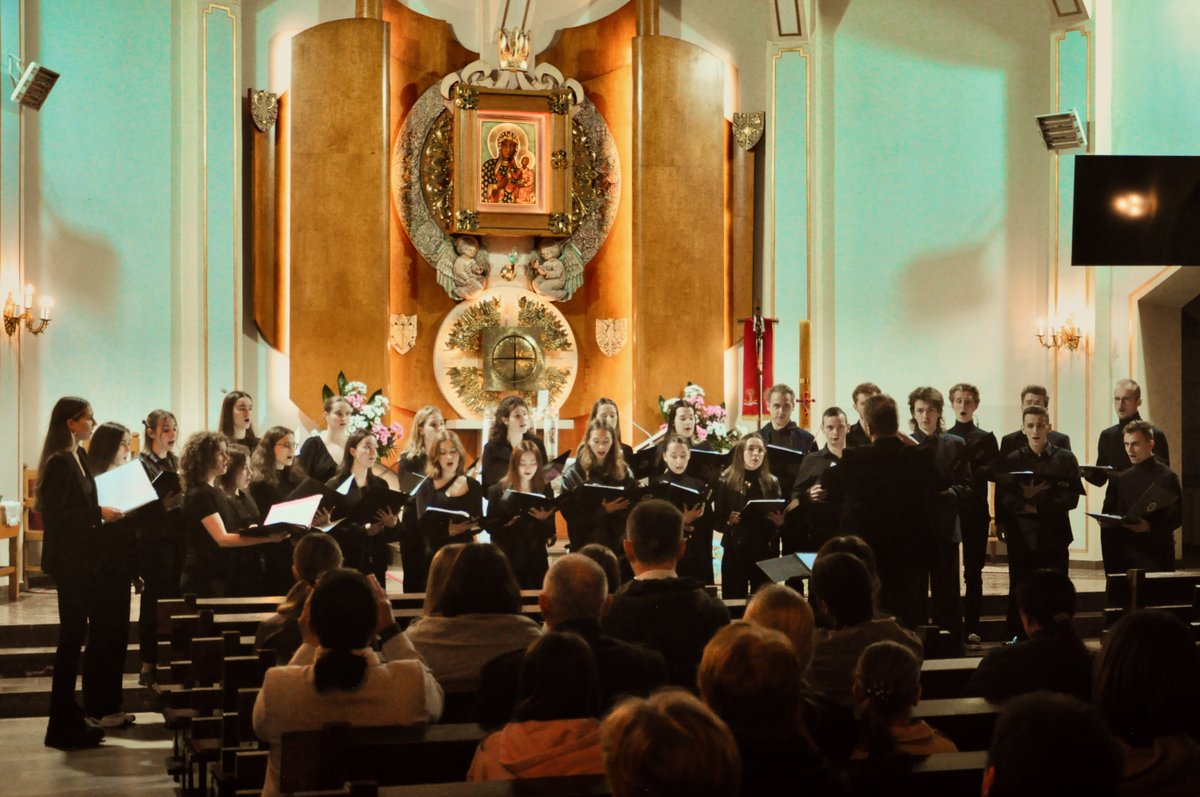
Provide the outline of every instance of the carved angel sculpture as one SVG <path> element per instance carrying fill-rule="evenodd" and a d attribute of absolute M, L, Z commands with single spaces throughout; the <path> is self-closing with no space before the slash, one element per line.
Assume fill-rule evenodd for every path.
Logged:
<path fill-rule="evenodd" d="M 459 236 L 453 244 L 458 256 L 454 257 L 448 246 L 439 248 L 437 262 L 439 284 L 456 300 L 468 300 L 473 298 L 486 288 L 486 279 L 488 272 L 485 254 L 480 251 L 477 239 L 472 236 Z"/>
<path fill-rule="evenodd" d="M 543 239 L 538 250 L 541 259 L 530 260 L 534 275 L 532 282 L 534 292 L 553 301 L 562 301 L 570 297 L 565 288 L 566 282 L 566 268 L 560 257 L 562 250 L 560 242 L 554 239 Z"/>

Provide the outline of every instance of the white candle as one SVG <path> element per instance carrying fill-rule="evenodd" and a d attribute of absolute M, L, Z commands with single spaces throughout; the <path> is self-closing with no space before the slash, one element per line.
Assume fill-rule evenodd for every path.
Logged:
<path fill-rule="evenodd" d="M 40 318 L 43 320 L 50 320 L 51 316 L 51 311 L 54 302 L 53 298 L 46 296 L 48 297 L 43 297 L 42 304 L 40 310 Z"/>

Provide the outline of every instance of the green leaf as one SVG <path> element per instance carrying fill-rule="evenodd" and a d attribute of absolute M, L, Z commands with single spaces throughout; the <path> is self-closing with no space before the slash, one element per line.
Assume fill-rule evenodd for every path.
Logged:
<path fill-rule="evenodd" d="M 378 397 L 382 396 L 382 390 L 378 388 L 375 392 L 370 395 L 368 399 L 367 404 L 373 403 Z"/>
<path fill-rule="evenodd" d="M 339 395 L 346 395 L 347 380 L 343 372 L 339 370 L 337 381 Z"/>
<path fill-rule="evenodd" d="M 323 402 L 328 400 L 334 396 L 334 392 L 328 385 L 324 385 L 322 389 L 322 398 Z"/>

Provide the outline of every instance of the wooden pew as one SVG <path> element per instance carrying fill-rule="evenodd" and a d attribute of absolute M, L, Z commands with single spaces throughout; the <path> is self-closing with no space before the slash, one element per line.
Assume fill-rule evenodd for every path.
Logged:
<path fill-rule="evenodd" d="M 1167 572 L 1148 572 L 1138 569 L 1132 569 L 1125 573 L 1111 573 L 1106 575 L 1106 607 L 1104 614 L 1106 628 L 1110 627 L 1129 611 L 1147 608 L 1154 608 L 1169 611 L 1188 623 L 1200 618 L 1200 571 L 1194 570 Z"/>
<path fill-rule="evenodd" d="M 996 720 L 1001 707 L 982 698 L 923 699 L 912 713 L 914 718 L 923 720 L 952 740 L 961 751 L 974 751 L 987 750 L 990 746 Z"/>
<path fill-rule="evenodd" d="M 923 660 L 920 676 L 920 683 L 922 691 L 922 700 L 928 700 L 961 697 L 970 678 L 977 668 L 982 659 L 978 657 L 966 657 L 964 658 L 929 659 Z"/>

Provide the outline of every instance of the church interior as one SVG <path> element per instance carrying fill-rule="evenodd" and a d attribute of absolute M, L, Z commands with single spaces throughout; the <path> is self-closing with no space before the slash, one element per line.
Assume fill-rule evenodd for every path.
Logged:
<path fill-rule="evenodd" d="M 409 491 L 399 459 L 433 405 L 458 443 L 462 466 L 483 460 L 505 396 L 522 398 L 541 463 L 588 450 L 599 398 L 620 417 L 609 442 L 652 453 L 665 444 L 671 400 L 697 396 L 695 416 L 717 452 L 770 423 L 771 385 L 789 385 L 795 425 L 821 448 L 827 407 L 855 423 L 864 382 L 893 397 L 906 433 L 914 389 L 933 385 L 946 428 L 954 424 L 953 386 L 975 386 L 974 422 L 997 437 L 1026 425 L 1026 386 L 1041 386 L 1049 428 L 1067 435 L 1078 465 L 1103 464 L 1098 439 L 1130 418 L 1114 404 L 1114 387 L 1136 382 L 1139 414 L 1169 441 L 1178 502 L 1172 568 L 1200 567 L 1200 271 L 1194 243 L 1198 179 L 1178 202 L 1173 257 L 1093 253 L 1084 209 L 1116 201 L 1085 181 L 1089 165 L 1111 156 L 1156 156 L 1169 172 L 1194 178 L 1200 127 L 1200 3 L 1186 0 L 125 0 L 0 0 L 0 49 L 8 75 L 0 103 L 0 300 L 6 299 L 0 354 L 0 756 L 23 794 L 259 794 L 233 777 L 235 749 L 267 748 L 237 727 L 253 705 L 187 703 L 215 683 L 183 676 L 187 719 L 171 711 L 162 659 L 154 691 L 138 683 L 137 593 L 122 692 L 136 724 L 109 733 L 103 747 L 65 752 L 43 746 L 59 620 L 54 580 L 41 568 L 44 548 L 36 496 L 60 397 L 83 396 L 98 423 L 126 426 L 133 460 L 149 446 L 144 418 L 159 407 L 174 415 L 180 440 L 219 428 L 231 393 L 251 399 L 251 435 L 284 426 L 296 444 L 327 439 L 331 397 L 341 396 L 379 446 L 371 467 L 395 490 Z M 917 713 L 958 745 L 940 780 L 928 763 L 905 772 L 922 794 L 974 794 L 1007 771 L 988 752 L 999 708 L 962 692 L 972 667 L 1011 638 L 1007 544 L 991 525 L 987 536 L 982 647 L 937 658 L 938 626 L 926 640 Z M 1069 571 L 1076 628 L 1093 655 L 1122 612 L 1162 604 L 1197 628 L 1191 580 L 1156 604 L 1155 574 L 1111 573 L 1102 544 L 1106 489 L 1088 483 L 1069 509 Z M 243 603 L 178 604 L 254 654 L 252 617 L 275 611 L 279 590 Z M 354 791 L 340 783 L 305 789 L 326 794 L 512 794 L 409 777 Z M 378 571 L 398 613 L 416 616 L 395 544 L 392 566 Z M 611 768 L 607 780 L 570 782 L 547 794 L 628 794 Z M 549 558 L 578 549 L 560 515 Z M 850 793 L 884 794 L 882 782 L 854 775 Z M 1151 187 L 1149 204 L 1117 208 L 1131 218 L 1160 211 Z M 461 751 L 428 747 L 429 772 Z M 522 583 L 526 614 L 542 620 L 535 595 Z M 159 641 L 176 628 L 159 600 Z M 707 566 L 721 579 L 721 537 Z M 1134 230 L 1108 242 L 1148 245 Z"/>

